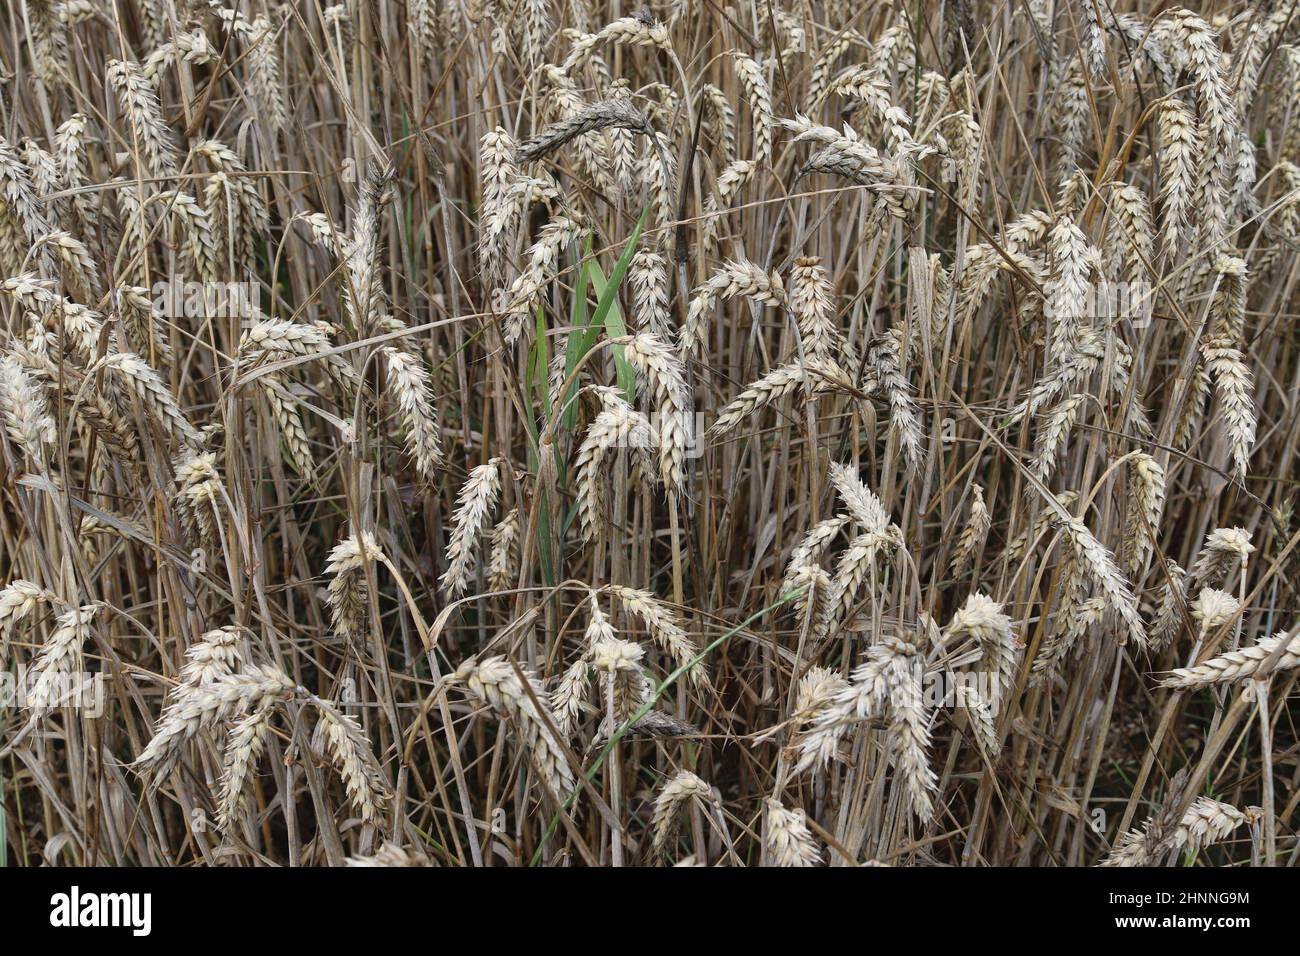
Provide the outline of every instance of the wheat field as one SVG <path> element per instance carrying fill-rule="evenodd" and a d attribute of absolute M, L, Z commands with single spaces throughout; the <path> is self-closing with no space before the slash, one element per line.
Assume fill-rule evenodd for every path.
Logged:
<path fill-rule="evenodd" d="M 9 866 L 1290 866 L 1300 861 L 1300 737 L 1291 700 L 1300 666 L 1295 499 L 1300 373 L 1300 5 L 1293 0 L 1175 4 L 1142 0 L 655 0 L 639 10 L 616 0 L 11 0 L 0 16 L 0 857 Z"/>

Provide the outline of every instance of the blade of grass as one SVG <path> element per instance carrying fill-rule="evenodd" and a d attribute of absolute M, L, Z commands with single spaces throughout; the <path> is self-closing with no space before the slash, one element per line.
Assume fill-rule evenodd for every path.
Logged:
<path fill-rule="evenodd" d="M 578 274 L 570 316 L 570 325 L 573 330 L 568 337 L 565 370 L 566 381 L 591 345 L 592 337 L 588 328 L 590 317 L 587 306 L 587 291 L 591 241 L 589 236 L 584 245 L 582 257 L 578 270 Z M 578 407 L 572 400 L 577 389 L 576 382 L 565 395 L 563 405 L 563 427 L 571 432 L 576 427 Z"/>
<path fill-rule="evenodd" d="M 528 414 L 525 423 L 529 438 L 529 450 L 530 468 L 536 473 L 540 464 L 538 413 L 548 408 L 549 353 L 544 310 L 538 308 L 536 316 L 536 334 L 526 367 L 525 388 Z M 548 586 L 553 586 L 557 580 L 549 498 L 546 490 L 542 488 L 537 527 L 537 542 L 543 579 Z"/>
<path fill-rule="evenodd" d="M 617 302 L 617 295 L 636 250 L 650 209 L 648 205 L 643 211 L 624 249 L 607 281 L 598 263 L 593 259 L 589 261 L 589 278 L 598 298 L 597 308 L 592 316 L 583 353 L 579 353 L 578 358 L 593 344 L 601 327 L 611 339 L 623 338 L 628 332 Z M 635 372 L 623 355 L 622 346 L 614 346 L 614 358 L 618 382 L 630 403 L 635 397 Z"/>

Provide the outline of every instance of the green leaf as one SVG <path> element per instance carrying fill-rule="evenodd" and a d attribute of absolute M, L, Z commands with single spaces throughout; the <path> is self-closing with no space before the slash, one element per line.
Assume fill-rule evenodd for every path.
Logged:
<path fill-rule="evenodd" d="M 530 467 L 535 472 L 540 464 L 539 438 L 541 429 L 546 424 L 544 420 L 539 423 L 538 415 L 545 415 L 549 408 L 548 399 L 549 353 L 544 309 L 538 307 L 536 315 L 536 331 L 534 343 L 526 363 L 525 376 L 525 426 L 528 434 Z M 539 509 L 536 540 L 539 562 L 544 582 L 552 586 L 556 580 L 553 537 L 551 531 L 550 501 L 544 490 Z"/>
<path fill-rule="evenodd" d="M 574 331 L 569 334 L 566 356 L 565 375 L 567 380 L 585 353 L 591 346 L 588 335 L 589 316 L 587 306 L 588 262 L 590 258 L 591 241 L 589 235 L 583 249 L 570 317 L 570 326 Z M 571 432 L 576 425 L 578 406 L 573 402 L 574 392 L 572 388 L 564 395 L 563 427 Z"/>
<path fill-rule="evenodd" d="M 597 261 L 593 258 L 588 260 L 584 275 L 590 282 L 598 297 L 597 306 L 581 336 L 580 347 L 573 359 L 574 366 L 594 344 L 602 327 L 609 338 L 614 339 L 627 335 L 627 329 L 617 302 L 617 296 L 639 242 L 649 211 L 648 205 L 643 211 L 624 249 L 607 280 Z M 615 346 L 614 353 L 616 372 L 619 384 L 629 402 L 635 399 L 635 372 L 623 355 L 622 346 Z"/>

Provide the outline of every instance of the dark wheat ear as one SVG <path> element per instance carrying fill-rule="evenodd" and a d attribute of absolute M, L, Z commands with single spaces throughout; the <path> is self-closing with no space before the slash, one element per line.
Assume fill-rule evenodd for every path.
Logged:
<path fill-rule="evenodd" d="M 520 165 L 541 159 L 579 136 L 591 132 L 615 128 L 626 129 L 647 134 L 652 132 L 645 115 L 630 104 L 619 99 L 591 105 L 568 119 L 552 125 L 537 136 L 523 143 L 516 149 L 515 162 Z"/>
<path fill-rule="evenodd" d="M 327 602 L 331 611 L 332 623 L 337 636 L 346 640 L 359 640 L 368 631 L 370 593 L 365 571 L 367 563 L 374 564 L 382 559 L 383 553 L 375 539 L 370 533 L 363 531 L 344 538 L 329 553 L 326 574 L 330 577 L 327 593 Z"/>

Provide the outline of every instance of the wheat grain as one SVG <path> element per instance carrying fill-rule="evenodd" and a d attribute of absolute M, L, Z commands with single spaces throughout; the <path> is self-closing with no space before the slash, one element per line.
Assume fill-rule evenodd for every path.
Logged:
<path fill-rule="evenodd" d="M 632 289 L 633 307 L 640 328 L 654 335 L 661 341 L 667 341 L 671 335 L 670 314 L 670 302 L 667 269 L 663 256 L 651 250 L 643 249 L 636 253 L 629 267 L 629 281 Z"/>
<path fill-rule="evenodd" d="M 275 28 L 265 16 L 258 16 L 247 29 L 247 54 L 249 61 L 250 86 L 259 108 L 257 112 L 259 121 L 264 124 L 271 136 L 283 130 L 288 122 L 288 107 L 284 95 L 284 83 L 280 58 L 276 48 Z"/>
<path fill-rule="evenodd" d="M 1070 540 L 1079 563 L 1096 585 L 1103 592 L 1108 607 L 1121 618 L 1127 632 L 1127 637 L 1139 647 L 1146 647 L 1147 640 L 1144 626 L 1137 612 L 1136 603 L 1128 583 L 1115 563 L 1113 556 L 1092 534 L 1083 522 L 1076 518 L 1065 519 L 1057 515 L 1054 519 Z"/>
<path fill-rule="evenodd" d="M 1164 468 L 1151 456 L 1136 452 L 1129 460 L 1127 491 L 1127 503 L 1123 550 L 1129 571 L 1135 578 L 1140 575 L 1156 543 L 1155 536 L 1158 531 L 1166 497 L 1166 474 Z"/>
<path fill-rule="evenodd" d="M 0 591 L 0 638 L 4 638 L 4 643 L 0 645 L 0 650 L 7 649 L 7 644 L 18 624 L 31 615 L 43 604 L 57 604 L 62 603 L 54 593 L 32 582 L 20 579 L 12 581 Z M 0 660 L 4 660 L 1 653 Z"/>
<path fill-rule="evenodd" d="M 797 320 L 804 347 L 813 358 L 826 360 L 837 354 L 844 346 L 841 334 L 835 322 L 833 295 L 826 270 L 818 257 L 801 257 L 795 261 L 791 276 L 790 306 Z"/>

